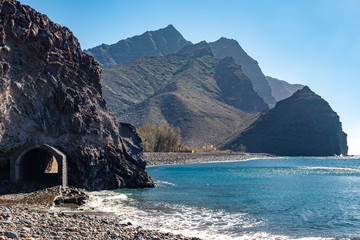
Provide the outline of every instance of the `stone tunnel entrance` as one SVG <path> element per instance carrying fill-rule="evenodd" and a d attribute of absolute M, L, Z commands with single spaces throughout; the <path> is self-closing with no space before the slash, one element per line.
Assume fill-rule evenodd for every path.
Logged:
<path fill-rule="evenodd" d="M 23 173 L 23 181 L 29 181 L 44 182 L 56 185 L 59 177 L 58 172 L 58 165 L 56 160 L 54 156 L 53 156 L 47 151 L 43 149 L 39 148 L 37 149 L 33 149 L 28 152 L 23 156 L 21 165 Z"/>
<path fill-rule="evenodd" d="M 58 185 L 67 186 L 67 164 L 66 155 L 57 149 L 51 146 L 47 145 L 36 145 L 22 152 L 13 165 L 12 178 L 13 182 L 18 182 L 27 181 L 34 182 L 46 185 Z"/>

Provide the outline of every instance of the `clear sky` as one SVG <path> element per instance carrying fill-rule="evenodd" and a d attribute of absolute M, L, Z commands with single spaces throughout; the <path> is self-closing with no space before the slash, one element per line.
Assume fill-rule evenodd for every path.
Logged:
<path fill-rule="evenodd" d="M 308 85 L 311 89 L 324 98 L 338 114 L 343 125 L 343 129 L 348 135 L 349 154 L 360 154 L 360 80 L 360 0 L 301 0 L 297 1 L 279 0 L 130 0 L 20 0 L 21 3 L 29 5 L 38 11 L 49 16 L 51 20 L 71 29 L 78 39 L 83 49 L 87 49 L 104 43 L 111 44 L 123 39 L 144 33 L 145 31 L 163 28 L 170 24 L 180 31 L 186 39 L 194 43 L 204 40 L 209 42 L 214 41 L 221 37 L 231 38 L 237 40 L 246 52 L 252 57 L 257 60 L 264 74 L 293 83 Z"/>

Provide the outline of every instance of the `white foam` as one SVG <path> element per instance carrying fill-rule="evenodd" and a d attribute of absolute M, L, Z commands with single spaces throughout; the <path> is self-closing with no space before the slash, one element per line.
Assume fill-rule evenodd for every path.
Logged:
<path fill-rule="evenodd" d="M 257 239 L 277 239 L 282 240 L 293 239 L 288 236 L 275 235 L 264 232 L 251 232 L 251 228 L 262 226 L 264 222 L 249 217 L 244 213 L 232 213 L 222 210 L 214 210 L 167 203 L 152 203 L 151 208 L 147 209 L 139 209 L 137 206 L 138 202 L 130 197 L 131 193 L 118 193 L 110 191 L 89 192 L 89 200 L 81 209 L 87 211 L 95 211 L 110 212 L 116 214 L 125 223 L 130 222 L 135 226 L 141 226 L 146 229 L 156 230 L 164 232 L 171 232 L 175 234 L 182 234 L 186 236 L 198 237 L 202 239 L 208 239 L 212 240 L 219 239 L 227 240 L 240 239 L 254 240 Z M 319 240 L 325 238 L 299 238 L 302 240 L 311 240 L 309 239 Z"/>
<path fill-rule="evenodd" d="M 300 169 L 311 170 L 321 170 L 332 171 L 337 173 L 341 172 L 339 173 L 360 173 L 360 168 L 348 168 L 332 167 L 304 167 Z"/>
<path fill-rule="evenodd" d="M 160 185 L 161 186 L 175 186 L 175 184 L 173 183 L 169 183 L 171 182 L 157 180 L 156 183 Z"/>

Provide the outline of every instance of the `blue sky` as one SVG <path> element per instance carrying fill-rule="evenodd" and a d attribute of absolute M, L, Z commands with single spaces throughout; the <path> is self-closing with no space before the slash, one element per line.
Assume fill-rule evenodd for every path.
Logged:
<path fill-rule="evenodd" d="M 237 40 L 247 53 L 258 61 L 265 75 L 271 76 L 293 83 L 300 83 L 306 85 L 329 102 L 334 111 L 338 113 L 343 124 L 343 129 L 348 135 L 349 154 L 360 154 L 360 80 L 360 0 L 301 0 L 297 1 L 281 0 L 195 0 L 183 0 L 179 1 L 161 0 L 50 0 L 20 0 L 21 3 L 29 5 L 38 11 L 49 16 L 51 20 L 71 29 L 79 41 L 84 50 L 104 43 L 111 44 L 128 37 L 141 34 L 146 31 L 159 29 L 171 24 L 181 32 L 186 39 L 195 43 L 204 40 L 209 42 L 214 41 L 221 37 L 231 38 Z"/>

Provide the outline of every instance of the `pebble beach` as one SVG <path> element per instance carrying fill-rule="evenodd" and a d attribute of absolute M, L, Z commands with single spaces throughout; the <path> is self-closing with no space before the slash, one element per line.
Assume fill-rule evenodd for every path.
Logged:
<path fill-rule="evenodd" d="M 25 239 L 29 240 L 38 239 L 125 239 L 177 239 L 181 240 L 198 239 L 183 236 L 142 229 L 141 227 L 132 227 L 131 223 L 123 224 L 119 224 L 120 220 L 112 216 L 105 216 L 101 214 L 95 214 L 64 213 L 38 209 L 34 210 L 29 206 L 0 206 L 0 239 Z"/>
<path fill-rule="evenodd" d="M 275 157 L 269 154 L 263 153 L 250 153 L 228 152 L 212 152 L 190 153 L 183 153 L 175 152 L 171 153 L 153 152 L 144 152 L 143 159 L 147 162 L 147 166 L 165 165 L 182 164 L 190 164 L 211 162 L 234 161 L 242 161 L 251 159 L 268 158 Z"/>

